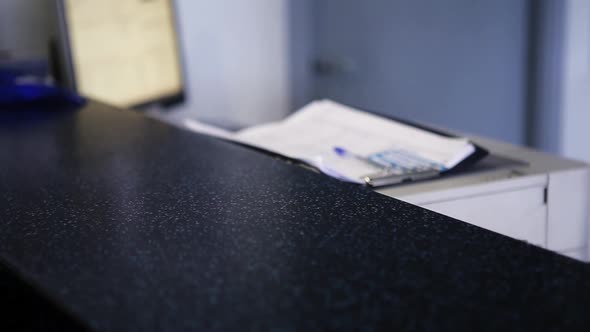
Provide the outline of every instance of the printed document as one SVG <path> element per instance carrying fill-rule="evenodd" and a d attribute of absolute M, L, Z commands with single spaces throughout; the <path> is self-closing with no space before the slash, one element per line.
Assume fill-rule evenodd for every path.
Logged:
<path fill-rule="evenodd" d="M 465 138 L 447 137 L 359 110 L 328 100 L 322 100 L 313 102 L 282 121 L 250 127 L 234 133 L 208 130 L 203 130 L 202 124 L 192 120 L 187 120 L 186 125 L 193 130 L 259 148 L 301 161 L 313 166 L 325 174 L 347 182 L 363 183 L 366 176 L 384 171 L 391 174 L 407 174 L 435 170 L 440 172 L 454 167 L 474 152 L 476 148 Z"/>

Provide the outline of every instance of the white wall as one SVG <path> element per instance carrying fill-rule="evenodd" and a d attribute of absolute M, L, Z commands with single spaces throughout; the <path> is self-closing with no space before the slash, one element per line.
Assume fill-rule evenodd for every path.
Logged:
<path fill-rule="evenodd" d="M 565 156 L 590 162 L 590 1 L 584 0 L 568 0 L 566 12 L 565 42 L 563 80 L 563 94 L 561 116 L 562 130 L 561 151 Z"/>
<path fill-rule="evenodd" d="M 45 56 L 47 53 L 47 48 L 52 26 L 51 21 L 50 11 L 53 1 L 47 0 L 0 0 L 0 50 L 8 50 L 22 56 Z"/>
<path fill-rule="evenodd" d="M 181 42 L 184 48 L 188 98 L 187 103 L 179 108 L 183 115 L 215 123 L 238 127 L 279 119 L 287 114 L 290 103 L 289 88 L 288 20 L 287 22 L 288 0 L 177 0 L 177 4 L 181 29 Z"/>
<path fill-rule="evenodd" d="M 290 108 L 288 29 L 287 19 L 289 0 L 176 0 L 182 47 L 184 51 L 185 77 L 187 84 L 187 102 L 168 115 L 175 118 L 188 117 L 212 121 L 219 124 L 238 127 L 279 119 L 286 115 Z M 0 0 L 0 50 L 7 49 L 34 56 L 45 56 L 52 26 L 50 14 L 54 0 Z"/>

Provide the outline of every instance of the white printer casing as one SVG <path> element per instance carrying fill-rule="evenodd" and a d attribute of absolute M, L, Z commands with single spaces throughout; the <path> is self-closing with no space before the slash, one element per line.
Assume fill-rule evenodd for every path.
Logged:
<path fill-rule="evenodd" d="M 580 260 L 590 261 L 589 233 L 590 203 L 590 165 L 580 162 L 565 159 L 527 148 L 483 138 L 468 136 L 475 143 L 489 150 L 490 155 L 483 160 L 472 170 L 460 174 L 422 182 L 410 183 L 377 189 L 378 192 L 499 233 L 543 247 Z"/>

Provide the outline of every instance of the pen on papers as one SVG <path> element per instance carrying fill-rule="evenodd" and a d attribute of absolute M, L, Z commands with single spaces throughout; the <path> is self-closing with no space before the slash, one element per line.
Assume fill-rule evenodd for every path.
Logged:
<path fill-rule="evenodd" d="M 362 161 L 380 170 L 379 172 L 363 176 L 362 179 L 367 185 L 374 187 L 378 187 L 402 183 L 403 182 L 423 180 L 434 178 L 440 175 L 440 170 L 431 168 L 418 171 L 413 171 L 404 167 L 388 167 L 372 161 L 370 158 L 366 158 L 360 155 L 351 152 L 342 147 L 334 146 L 334 152 L 341 157 L 351 157 Z"/>
<path fill-rule="evenodd" d="M 375 187 L 397 184 L 405 182 L 423 180 L 439 177 L 441 171 L 435 170 L 427 170 L 413 173 L 393 174 L 388 174 L 383 172 L 371 175 L 364 176 L 363 181 L 368 185 Z"/>
<path fill-rule="evenodd" d="M 365 184 L 375 187 L 397 184 L 410 181 L 424 180 L 427 179 L 434 178 L 440 175 L 440 170 L 431 168 L 417 169 L 410 169 L 400 166 L 385 166 L 373 161 L 370 159 L 351 152 L 341 147 L 334 147 L 333 149 L 335 153 L 342 157 L 351 157 L 362 161 L 375 167 L 380 170 L 376 173 L 366 175 L 361 177 Z"/>
<path fill-rule="evenodd" d="M 349 157 L 354 158 L 361 161 L 366 163 L 378 169 L 380 169 L 384 171 L 388 169 L 388 168 L 374 162 L 368 158 L 362 156 L 354 153 L 342 147 L 337 146 L 333 146 L 333 150 L 338 156 L 346 158 Z"/>

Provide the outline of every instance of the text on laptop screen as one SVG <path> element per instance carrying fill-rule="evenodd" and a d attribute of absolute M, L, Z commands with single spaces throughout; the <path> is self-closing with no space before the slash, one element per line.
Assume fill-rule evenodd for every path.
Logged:
<path fill-rule="evenodd" d="M 73 71 L 77 90 L 81 94 L 121 107 L 129 107 L 176 95 L 182 92 L 182 81 L 175 27 L 173 6 L 170 0 L 65 0 L 64 5 Z"/>

